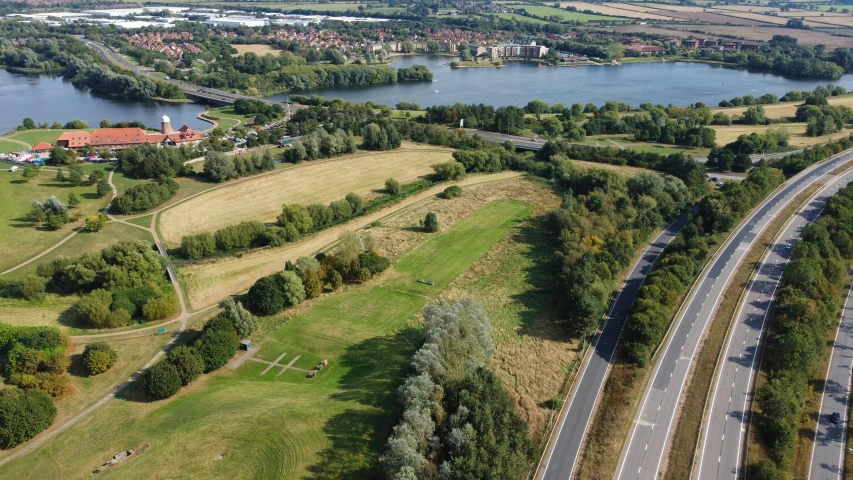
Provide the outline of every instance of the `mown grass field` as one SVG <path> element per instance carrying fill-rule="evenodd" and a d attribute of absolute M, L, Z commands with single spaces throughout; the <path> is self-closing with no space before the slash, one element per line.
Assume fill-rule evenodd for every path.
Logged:
<path fill-rule="evenodd" d="M 225 107 L 213 108 L 209 110 L 201 116 L 208 116 L 215 120 L 219 128 L 226 130 L 248 122 L 252 118 L 234 113 L 234 107 L 232 106 Z M 234 45 L 235 47 L 270 47 L 267 45 Z"/>
<path fill-rule="evenodd" d="M 76 187 L 54 181 L 55 172 L 42 170 L 37 177 L 26 183 L 19 172 L 0 171 L 0 237 L 0 250 L 3 254 L 0 258 L 0 273 L 42 252 L 70 234 L 73 228 L 83 224 L 83 220 L 69 224 L 56 231 L 32 224 L 28 218 L 31 201 L 35 199 L 44 202 L 48 196 L 55 195 L 66 204 L 70 193 L 76 193 L 81 200 L 81 204 L 76 208 L 71 210 L 72 214 L 77 211 L 83 212 L 84 217 L 94 214 L 108 203 L 110 197 L 98 198 L 95 193 L 95 186 L 85 185 Z"/>
<path fill-rule="evenodd" d="M 83 477 L 118 451 L 147 442 L 148 452 L 98 476 L 108 479 L 169 477 L 174 478 L 375 478 L 371 468 L 394 421 L 394 394 L 422 337 L 415 314 L 532 212 L 530 205 L 505 199 L 488 204 L 447 231 L 433 236 L 370 284 L 318 299 L 290 319 L 287 314 L 263 320 L 265 332 L 257 358 L 273 360 L 286 351 L 285 362 L 300 354 L 296 367 L 309 368 L 323 358 L 331 362 L 316 379 L 306 379 L 303 373 L 290 370 L 278 376 L 274 370 L 261 377 L 262 365 L 249 361 L 235 372 L 225 369 L 199 380 L 169 401 L 143 403 L 135 389 L 103 407 L 81 423 L 55 437 L 39 449 L 0 467 L 0 476 L 23 479 Z M 434 280 L 434 287 L 416 283 L 419 277 Z"/>
<path fill-rule="evenodd" d="M 541 24 L 548 24 L 548 21 L 530 17 L 515 13 L 497 13 L 492 15 L 505 19 Z"/>
<path fill-rule="evenodd" d="M 572 6 L 582 12 L 587 10 L 595 12 L 605 16 L 615 16 L 633 18 L 659 20 L 672 20 L 672 17 L 665 15 L 666 12 L 658 11 L 655 9 L 635 9 L 628 5 L 620 3 L 614 3 L 607 5 L 598 5 L 585 2 L 560 2 L 561 7 Z"/>
<path fill-rule="evenodd" d="M 0 153 L 8 153 L 23 150 L 23 145 L 13 142 L 4 140 L 0 140 Z"/>
<path fill-rule="evenodd" d="M 55 145 L 58 138 L 64 133 L 68 131 L 75 131 L 77 130 L 55 129 L 49 129 L 45 130 L 41 129 L 35 129 L 33 130 L 26 130 L 11 134 L 5 136 L 6 138 L 24 142 L 32 146 L 42 141 L 50 143 Z M 93 129 L 88 129 L 85 131 L 93 131 Z"/>
<path fill-rule="evenodd" d="M 769 105 L 763 105 L 767 118 L 791 118 L 795 116 L 797 107 L 803 104 L 802 100 L 795 102 L 788 102 Z M 853 107 L 853 95 L 843 95 L 841 96 L 829 97 L 827 100 L 830 105 L 839 105 Z M 742 107 L 714 108 L 714 112 L 720 111 L 730 116 L 741 116 L 749 107 L 745 106 Z"/>
<path fill-rule="evenodd" d="M 166 244 L 175 245 L 179 243 L 182 236 L 203 231 L 212 231 L 225 226 L 247 220 L 272 221 L 279 214 L 284 203 L 325 203 L 342 199 L 349 191 L 365 195 L 384 188 L 384 180 L 392 177 L 403 183 L 415 180 L 432 172 L 431 166 L 451 159 L 451 150 L 433 147 L 425 147 L 405 144 L 400 149 L 386 152 L 362 152 L 316 163 L 303 163 L 298 166 L 234 182 L 189 200 L 163 212 L 159 218 L 160 231 Z"/>

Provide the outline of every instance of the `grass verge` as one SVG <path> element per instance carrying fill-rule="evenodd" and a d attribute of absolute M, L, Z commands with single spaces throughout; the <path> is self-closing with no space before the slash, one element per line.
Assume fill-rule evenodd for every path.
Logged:
<path fill-rule="evenodd" d="M 767 248 L 777 234 L 798 208 L 822 186 L 812 185 L 794 199 L 768 226 L 747 254 L 724 294 L 697 356 L 697 361 L 693 363 L 693 370 L 676 423 L 676 427 L 664 477 L 665 479 L 678 480 L 690 478 L 695 450 L 702 426 L 705 406 L 713 380 L 719 356 L 725 343 L 732 319 L 741 300 L 741 294 L 747 286 Z"/>

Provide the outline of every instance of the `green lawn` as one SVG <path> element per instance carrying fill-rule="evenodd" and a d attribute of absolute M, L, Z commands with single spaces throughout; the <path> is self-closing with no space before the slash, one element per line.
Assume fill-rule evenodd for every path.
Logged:
<path fill-rule="evenodd" d="M 576 21 L 580 22 L 599 21 L 617 21 L 621 19 L 611 16 L 599 15 L 595 15 L 578 12 L 571 12 L 557 8 L 544 6 L 537 6 L 525 5 L 517 7 L 513 6 L 508 7 L 518 11 L 524 11 L 532 15 L 546 18 L 552 16 L 561 16 L 564 21 Z"/>
<path fill-rule="evenodd" d="M 83 220 L 67 225 L 56 231 L 32 224 L 27 217 L 30 210 L 31 201 L 35 199 L 44 202 L 49 195 L 56 195 L 62 202 L 67 202 L 70 193 L 76 193 L 83 203 L 71 212 L 81 211 L 84 218 L 95 213 L 108 203 L 110 197 L 98 198 L 95 193 L 95 187 L 87 185 L 74 187 L 69 184 L 55 182 L 55 172 L 43 171 L 28 183 L 23 180 L 20 172 L 0 171 L 0 236 L 0 250 L 3 254 L 0 258 L 0 272 L 18 264 L 38 254 L 72 233 L 72 227 L 83 225 Z"/>
<path fill-rule="evenodd" d="M 235 372 L 225 369 L 197 381 L 170 401 L 153 403 L 141 402 L 136 388 L 36 450 L 0 468 L 0 476 L 21 479 L 82 477 L 118 451 L 148 442 L 150 450 L 125 465 L 98 475 L 104 479 L 145 478 L 376 478 L 376 473 L 370 470 L 393 422 L 394 394 L 408 368 L 410 356 L 423 339 L 415 314 L 533 211 L 522 202 L 503 200 L 491 203 L 443 233 L 433 236 L 371 284 L 321 298 L 292 318 L 285 315 L 263 320 L 258 359 L 273 360 L 286 351 L 285 364 L 300 354 L 295 366 L 308 369 L 323 358 L 331 362 L 316 379 L 307 379 L 303 373 L 290 370 L 279 376 L 274 369 L 260 377 L 264 365 L 249 361 Z M 434 287 L 416 283 L 419 277 L 434 280 Z"/>
<path fill-rule="evenodd" d="M 24 150 L 24 148 L 22 145 L 17 143 L 3 140 L 0 140 L 0 153 L 7 153 Z"/>
<path fill-rule="evenodd" d="M 540 24 L 546 24 L 551 23 L 547 21 L 525 16 L 520 14 L 510 13 L 498 13 L 493 15 L 504 19 L 535 23 Z"/>
<path fill-rule="evenodd" d="M 215 119 L 218 124 L 218 127 L 227 130 L 249 121 L 251 117 L 235 114 L 233 106 L 213 108 L 208 111 L 207 115 Z"/>
<path fill-rule="evenodd" d="M 42 141 L 50 143 L 55 145 L 57 140 L 61 134 L 67 131 L 73 131 L 75 130 L 55 129 L 42 130 L 40 129 L 33 130 L 27 130 L 7 135 L 6 138 L 12 139 L 24 142 L 32 146 Z M 93 131 L 91 128 L 86 131 Z"/>

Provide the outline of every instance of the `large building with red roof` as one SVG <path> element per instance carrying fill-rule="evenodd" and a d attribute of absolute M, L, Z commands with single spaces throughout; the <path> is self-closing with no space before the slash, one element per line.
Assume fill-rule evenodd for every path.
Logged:
<path fill-rule="evenodd" d="M 195 144 L 203 139 L 202 134 L 185 125 L 177 131 L 172 130 L 169 117 L 163 116 L 160 133 L 148 133 L 140 128 L 133 127 L 127 128 L 100 128 L 91 132 L 85 131 L 72 131 L 64 132 L 57 140 L 57 145 L 65 148 L 78 149 L 90 145 L 97 148 L 121 149 L 136 145 L 147 144 L 177 145 L 182 144 Z"/>

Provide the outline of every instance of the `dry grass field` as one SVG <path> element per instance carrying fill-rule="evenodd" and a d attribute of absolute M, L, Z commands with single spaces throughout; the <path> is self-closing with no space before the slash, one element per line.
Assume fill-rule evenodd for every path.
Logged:
<path fill-rule="evenodd" d="M 738 136 L 751 133 L 761 133 L 771 128 L 775 128 L 789 131 L 791 134 L 789 145 L 793 148 L 800 148 L 814 145 L 851 135 L 851 131 L 848 129 L 821 137 L 810 137 L 805 135 L 806 123 L 791 123 L 781 125 L 761 126 L 739 125 L 712 127 L 717 131 L 716 140 L 717 145 L 724 145 L 737 140 Z"/>
<path fill-rule="evenodd" d="M 738 20 L 749 20 L 777 25 L 785 25 L 789 19 L 777 16 L 766 15 L 759 13 L 744 12 L 738 11 L 730 11 L 718 9 L 714 9 L 718 15 L 730 16 L 736 18 L 737 20 L 730 20 L 734 23 L 735 22 L 742 23 Z M 741 22 L 744 23 L 751 23 L 749 22 Z"/>
<path fill-rule="evenodd" d="M 185 266 L 179 269 L 179 277 L 186 287 L 190 303 L 195 310 L 217 302 L 226 296 L 247 290 L 258 278 L 281 270 L 286 261 L 295 261 L 301 256 L 312 255 L 333 245 L 342 232 L 361 229 L 392 214 L 399 212 L 442 191 L 446 186 L 440 185 L 420 193 L 382 210 L 363 216 L 341 225 L 324 230 L 303 240 L 280 247 L 256 250 L 237 257 L 222 258 Z M 518 172 L 505 172 L 497 174 L 469 177 L 458 183 L 463 186 L 489 181 L 502 180 L 519 176 Z M 447 225 L 448 219 L 442 219 L 442 224 Z M 398 248 L 391 251 L 403 250 Z"/>
<path fill-rule="evenodd" d="M 350 191 L 365 195 L 382 188 L 386 179 L 392 177 L 403 183 L 412 181 L 433 171 L 431 166 L 451 159 L 452 150 L 404 144 L 400 149 L 386 152 L 362 152 L 316 163 L 308 162 L 292 167 L 234 182 L 191 199 L 163 212 L 160 217 L 160 230 L 166 244 L 173 246 L 179 243 L 182 236 L 203 231 L 210 231 L 246 220 L 272 221 L 279 214 L 284 203 L 325 203 L 341 199 Z"/>
<path fill-rule="evenodd" d="M 281 51 L 281 50 L 272 46 L 268 44 L 232 44 L 232 47 L 236 49 L 238 52 L 235 56 L 244 54 L 245 53 L 254 53 L 258 55 L 264 55 L 269 53 L 276 54 Z"/>
<path fill-rule="evenodd" d="M 620 3 L 613 3 L 606 5 L 593 4 L 584 2 L 560 2 L 561 7 L 572 6 L 581 11 L 589 10 L 600 14 L 642 19 L 661 20 L 675 20 L 670 16 L 663 15 L 656 13 L 650 13 L 655 9 L 643 8 L 639 8 Z"/>
<path fill-rule="evenodd" d="M 836 36 L 829 33 L 815 30 L 805 30 L 780 27 L 767 28 L 769 26 L 747 25 L 736 26 L 729 25 L 685 24 L 668 27 L 647 25 L 635 25 L 615 26 L 607 30 L 622 32 L 643 32 L 670 36 L 707 35 L 711 36 L 728 35 L 741 38 L 750 41 L 767 42 L 775 35 L 787 35 L 797 38 L 799 44 L 812 46 L 820 44 L 826 45 L 828 50 L 840 47 L 850 47 L 850 38 Z M 726 21 L 733 21 L 731 17 L 719 16 Z M 702 34 L 694 32 L 703 32 Z"/>
<path fill-rule="evenodd" d="M 787 102 L 764 106 L 767 117 L 772 118 L 777 118 L 794 117 L 798 106 L 803 102 Z M 841 105 L 853 108 L 853 95 L 842 95 L 844 96 L 830 97 L 828 101 L 830 105 Z M 718 108 L 712 110 L 723 112 L 731 116 L 741 115 L 746 111 L 748 107 L 733 107 L 729 108 Z"/>

